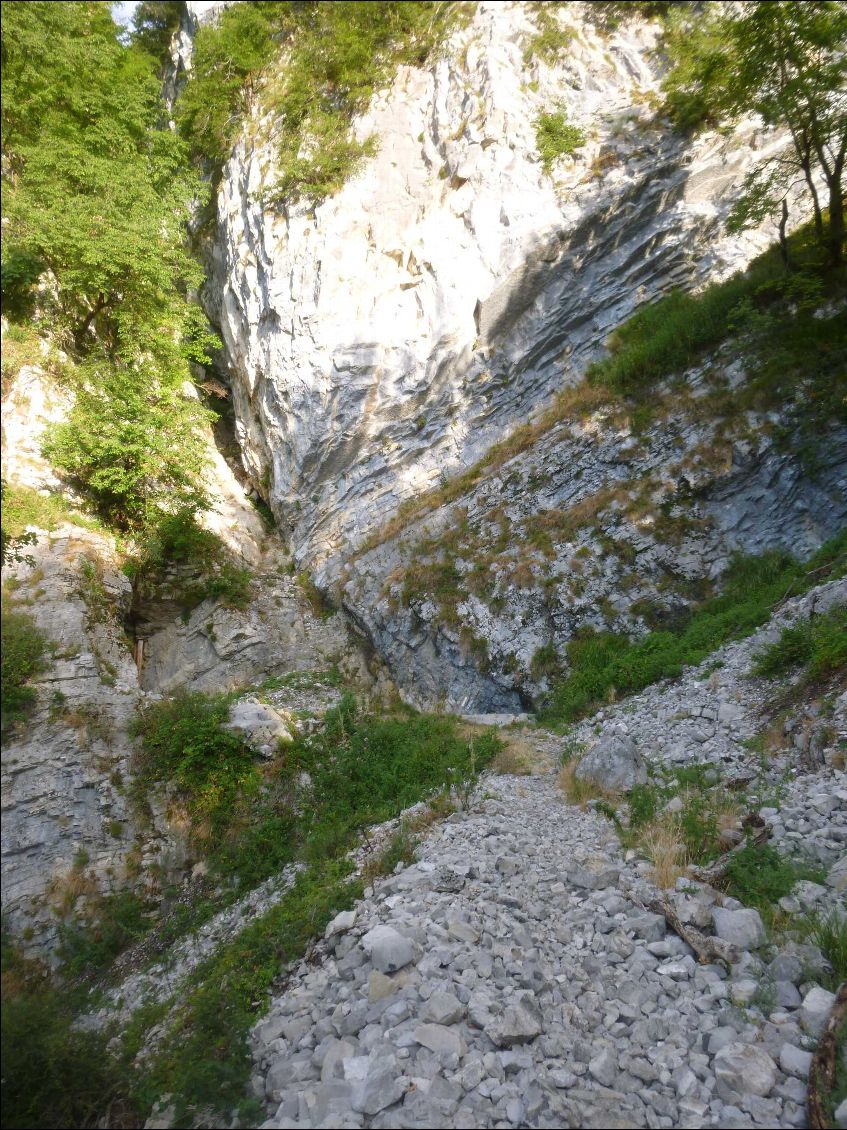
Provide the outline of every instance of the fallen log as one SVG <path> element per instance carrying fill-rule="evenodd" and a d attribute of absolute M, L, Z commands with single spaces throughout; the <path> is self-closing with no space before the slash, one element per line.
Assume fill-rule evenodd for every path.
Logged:
<path fill-rule="evenodd" d="M 824 1105 L 825 1096 L 832 1088 L 834 1083 L 837 1051 L 837 1038 L 839 1030 L 847 1017 L 847 982 L 843 982 L 839 987 L 834 1004 L 829 1017 L 822 1031 L 811 1063 L 808 1087 L 808 1117 L 809 1127 L 813 1130 L 827 1130 L 830 1124 L 825 1112 Z"/>
<path fill-rule="evenodd" d="M 703 867 L 689 869 L 689 874 L 699 881 L 712 885 L 724 877 L 730 866 L 734 857 L 749 846 L 758 846 L 767 841 L 772 833 L 772 825 L 766 824 L 747 840 L 726 852 L 711 863 Z"/>
<path fill-rule="evenodd" d="M 740 952 L 738 948 L 720 938 L 706 935 L 692 926 L 682 922 L 671 900 L 657 893 L 646 897 L 637 893 L 634 888 L 622 889 L 627 898 L 649 911 L 662 915 L 672 930 L 687 943 L 697 956 L 699 962 L 705 964 L 720 962 L 728 968 L 740 960 Z"/>

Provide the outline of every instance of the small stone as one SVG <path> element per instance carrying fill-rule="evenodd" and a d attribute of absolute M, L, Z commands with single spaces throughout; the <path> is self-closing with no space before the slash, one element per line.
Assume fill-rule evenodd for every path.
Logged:
<path fill-rule="evenodd" d="M 573 885 L 591 890 L 599 890 L 616 884 L 620 873 L 620 869 L 603 856 L 594 856 L 574 865 L 568 872 L 568 879 Z"/>
<path fill-rule="evenodd" d="M 800 1023 L 806 1031 L 815 1036 L 819 1035 L 825 1024 L 835 1003 L 835 995 L 819 986 L 814 986 L 803 999 L 800 1011 Z"/>
<path fill-rule="evenodd" d="M 726 1101 L 733 1101 L 737 1098 L 749 1094 L 763 1097 L 768 1095 L 776 1082 L 777 1070 L 775 1063 L 765 1051 L 756 1046 L 736 1041 L 720 1050 L 715 1057 L 713 1065 L 718 1084 L 718 1092 Z"/>
<path fill-rule="evenodd" d="M 838 892 L 843 893 L 847 892 L 847 854 L 834 863 L 828 871 L 826 881 L 828 886 L 832 887 Z"/>
<path fill-rule="evenodd" d="M 441 1025 L 447 1025 L 454 1024 L 462 1018 L 465 1012 L 465 1007 L 453 994 L 437 991 L 427 1000 L 421 1010 L 422 1019 Z"/>
<path fill-rule="evenodd" d="M 400 1075 L 395 1061 L 389 1060 L 371 1066 L 365 1078 L 353 1088 L 351 1105 L 354 1110 L 372 1116 L 399 1101 L 407 1091 L 409 1080 Z"/>
<path fill-rule="evenodd" d="M 464 1051 L 464 1044 L 459 1033 L 456 1029 L 439 1024 L 425 1023 L 417 1026 L 414 1031 L 414 1038 L 418 1043 L 427 1048 L 439 1057 L 461 1056 Z"/>
<path fill-rule="evenodd" d="M 484 1031 L 498 1047 L 509 1047 L 530 1042 L 542 1032 L 542 1015 L 538 1006 L 531 994 L 525 994 L 517 1003 L 508 1005 L 502 1014 L 485 1023 Z"/>
<path fill-rule="evenodd" d="M 611 1087 L 617 1078 L 618 1070 L 618 1064 L 617 1057 L 611 1049 L 605 1049 L 589 1061 L 589 1073 L 603 1086 Z"/>
<path fill-rule="evenodd" d="M 356 919 L 356 910 L 349 910 L 341 912 L 334 917 L 327 926 L 325 932 L 325 938 L 328 939 L 338 934 L 349 931 L 355 923 Z"/>
<path fill-rule="evenodd" d="M 775 981 L 774 986 L 777 1006 L 786 1009 L 795 1009 L 800 1007 L 801 1003 L 801 997 L 799 992 L 795 985 L 789 981 Z"/>
<path fill-rule="evenodd" d="M 730 910 L 723 908 L 714 908 L 713 917 L 715 932 L 718 937 L 743 950 L 754 950 L 764 945 L 767 939 L 764 925 L 758 912 L 752 909 Z"/>
<path fill-rule="evenodd" d="M 779 1063 L 782 1070 L 788 1075 L 804 1079 L 808 1077 L 812 1059 L 812 1053 L 803 1050 L 790 1043 L 784 1043 L 779 1054 Z"/>
<path fill-rule="evenodd" d="M 592 782 L 612 791 L 627 792 L 638 784 L 645 784 L 647 780 L 647 771 L 643 759 L 631 738 L 625 735 L 612 731 L 602 735 L 597 743 L 580 761 L 575 770 L 575 777 L 579 780 Z"/>
<path fill-rule="evenodd" d="M 362 937 L 362 945 L 376 969 L 384 973 L 394 973 L 407 965 L 413 960 L 413 947 L 410 941 L 393 928 L 385 925 L 378 925 Z"/>
<path fill-rule="evenodd" d="M 373 1004 L 393 994 L 405 983 L 405 979 L 402 975 L 393 977 L 388 976 L 378 970 L 372 970 L 368 978 L 368 1001 Z"/>

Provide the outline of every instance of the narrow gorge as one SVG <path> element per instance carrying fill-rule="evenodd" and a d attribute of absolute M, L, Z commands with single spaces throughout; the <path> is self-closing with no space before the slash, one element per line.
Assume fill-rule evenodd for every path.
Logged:
<path fill-rule="evenodd" d="M 7 2 L 3 22 L 3 1127 L 847 1127 L 847 322 L 842 175 L 847 153 L 847 4 L 522 2 L 70 3 Z"/>

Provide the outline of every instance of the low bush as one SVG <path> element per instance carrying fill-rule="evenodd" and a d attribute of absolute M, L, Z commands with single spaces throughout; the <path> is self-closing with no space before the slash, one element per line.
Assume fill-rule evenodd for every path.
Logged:
<path fill-rule="evenodd" d="M 172 698 L 143 705 L 134 719 L 133 731 L 142 741 L 135 762 L 136 780 L 142 787 L 153 782 L 168 781 L 175 785 L 187 808 L 194 836 L 204 842 L 214 843 L 232 820 L 237 801 L 258 788 L 259 780 L 253 754 L 236 734 L 221 728 L 228 718 L 232 696 L 182 692 Z"/>
<path fill-rule="evenodd" d="M 127 1076 L 106 1050 L 107 1038 L 104 1034 L 80 1031 L 72 1026 L 78 1000 L 70 993 L 51 986 L 30 963 L 25 962 L 9 943 L 4 940 L 2 964 L 2 1101 L 2 1126 L 27 1129 L 99 1126 L 104 1111 L 110 1112 L 110 1126 L 138 1125 L 138 1112 L 130 1096 Z"/>
<path fill-rule="evenodd" d="M 732 334 L 748 333 L 747 351 L 750 386 L 742 396 L 756 394 L 764 403 L 777 403 L 798 388 L 798 373 L 813 383 L 817 394 L 844 412 L 844 366 L 847 337 L 843 315 L 818 316 L 825 299 L 844 295 L 844 274 L 823 266 L 812 223 L 799 228 L 789 239 L 789 251 L 794 271 L 788 274 L 775 245 L 754 260 L 746 270 L 694 293 L 676 290 L 637 311 L 610 336 L 607 356 L 588 367 L 587 378 L 626 396 L 646 398 L 659 380 L 673 376 L 699 361 L 706 351 L 719 345 Z M 831 396 L 841 386 L 841 396 Z"/>
<path fill-rule="evenodd" d="M 61 948 L 59 952 L 66 971 L 71 977 L 84 976 L 106 969 L 117 955 L 148 931 L 150 923 L 145 902 L 131 891 L 123 891 L 101 899 L 95 909 L 96 921 L 89 923 L 71 922 L 60 925 Z"/>
<path fill-rule="evenodd" d="M 50 531 L 66 522 L 88 529 L 100 529 L 100 523 L 94 518 L 78 511 L 60 494 L 44 494 L 24 485 L 3 483 L 2 525 L 4 538 L 19 538 L 29 526 Z"/>
<path fill-rule="evenodd" d="M 0 655 L 0 733 L 5 738 L 17 722 L 25 718 L 35 703 L 37 697 L 35 689 L 27 684 L 33 677 L 45 669 L 48 643 L 46 638 L 28 613 L 14 608 L 4 595 L 2 606 L 2 651 Z"/>
<path fill-rule="evenodd" d="M 723 578 L 723 593 L 702 603 L 679 630 L 651 632 L 637 642 L 613 632 L 586 633 L 572 640 L 566 651 L 571 674 L 555 687 L 540 717 L 546 724 L 556 725 L 583 717 L 613 698 L 633 693 L 663 678 L 680 676 L 684 667 L 698 664 L 723 643 L 748 635 L 768 619 L 775 604 L 789 592 L 800 593 L 821 580 L 820 567 L 831 566 L 832 577 L 844 574 L 847 534 L 843 534 L 828 543 L 804 565 L 778 550 L 756 557 L 737 557 Z M 838 642 L 826 644 L 827 636 L 822 643 L 821 663 L 833 661 L 841 651 Z"/>
<path fill-rule="evenodd" d="M 742 902 L 746 906 L 757 908 L 768 917 L 780 898 L 789 895 L 795 883 L 800 880 L 823 881 L 824 873 L 820 866 L 782 855 L 773 845 L 767 843 L 758 845 L 748 843 L 730 859 L 723 885 L 728 894 Z"/>
<path fill-rule="evenodd" d="M 178 595 L 185 617 L 206 599 L 218 600 L 227 607 L 242 609 L 249 603 L 252 572 L 232 560 L 221 538 L 199 524 L 194 509 L 185 508 L 175 513 L 160 514 L 138 537 L 136 552 L 124 563 L 124 572 L 134 580 L 139 588 L 150 590 L 171 582 L 170 567 L 176 565 L 194 578 L 184 582 Z"/>
<path fill-rule="evenodd" d="M 586 143 L 585 131 L 567 121 L 567 113 L 564 108 L 550 113 L 542 113 L 535 121 L 536 145 L 545 173 L 549 174 L 554 163 L 559 156 L 572 154 Z"/>
<path fill-rule="evenodd" d="M 770 677 L 781 675 L 798 667 L 804 667 L 807 679 L 814 680 L 830 675 L 847 665 L 847 606 L 839 606 L 825 615 L 804 620 L 783 630 L 779 639 L 761 652 L 754 663 L 754 673 Z"/>
<path fill-rule="evenodd" d="M 803 923 L 803 938 L 818 946 L 831 966 L 831 972 L 827 979 L 829 990 L 834 991 L 847 980 L 847 920 L 837 907 L 827 913 L 807 915 Z"/>
<path fill-rule="evenodd" d="M 549 66 L 554 66 L 567 48 L 573 43 L 573 30 L 562 26 L 557 17 L 557 11 L 566 5 L 554 2 L 529 4 L 535 19 L 536 31 L 529 39 L 524 50 L 524 62 L 529 63 L 533 57 L 537 57 Z"/>
<path fill-rule="evenodd" d="M 358 0 L 339 0 L 331 4 L 297 4 L 259 3 L 229 7 L 215 24 L 201 27 L 196 37 L 192 72 L 176 107 L 180 129 L 198 155 L 219 167 L 225 161 L 252 104 L 257 100 L 274 119 L 274 134 L 278 144 L 279 176 L 272 193 L 275 201 L 288 204 L 303 198 L 314 204 L 338 190 L 376 146 L 375 139 L 358 140 L 350 131 L 354 116 L 366 108 L 374 91 L 390 80 L 399 64 L 421 65 L 453 29 L 470 16 L 472 6 L 419 0 L 375 4 Z M 283 50 L 285 65 L 272 65 Z"/>

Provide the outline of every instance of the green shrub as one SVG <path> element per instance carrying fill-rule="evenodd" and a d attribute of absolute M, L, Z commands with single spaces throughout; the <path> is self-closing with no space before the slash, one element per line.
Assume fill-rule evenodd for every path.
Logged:
<path fill-rule="evenodd" d="M 460 786 L 487 765 L 499 747 L 498 739 L 489 733 L 468 741 L 460 736 L 454 718 L 410 713 L 394 718 L 360 716 L 352 696 L 345 695 L 338 707 L 328 713 L 326 729 L 310 743 L 302 743 L 292 754 L 311 778 L 311 808 L 317 822 L 328 812 L 353 834 L 369 825 L 387 820 L 424 797 L 451 785 Z"/>
<path fill-rule="evenodd" d="M 807 223 L 791 235 L 789 243 L 794 272 L 788 275 L 775 246 L 756 258 L 746 270 L 693 294 L 676 289 L 657 301 L 641 308 L 612 334 L 608 342 L 609 354 L 589 367 L 587 377 L 625 395 L 645 397 L 659 380 L 672 376 L 700 360 L 704 353 L 740 331 L 753 335 L 747 346 L 751 384 L 768 402 L 777 402 L 798 385 L 798 373 L 815 383 L 816 393 L 844 411 L 844 364 L 847 353 L 847 331 L 841 316 L 820 318 L 816 315 L 824 297 L 843 292 L 843 274 L 822 267 L 813 226 Z M 840 385 L 842 394 L 831 397 Z"/>
<path fill-rule="evenodd" d="M 97 529 L 101 526 L 95 519 L 77 511 L 59 494 L 44 494 L 24 485 L 3 483 L 2 525 L 4 537 L 20 538 L 29 525 L 50 531 L 66 522 L 88 529 Z"/>
<path fill-rule="evenodd" d="M 16 722 L 25 718 L 37 699 L 35 689 L 27 685 L 30 679 L 46 668 L 47 640 L 28 613 L 13 609 L 4 597 L 2 608 L 2 650 L 0 657 L 0 730 L 5 738 Z"/>
<path fill-rule="evenodd" d="M 141 748 L 136 757 L 135 767 L 138 780 L 142 785 L 155 781 L 171 781 L 186 802 L 195 835 L 214 843 L 231 821 L 239 798 L 256 790 L 259 782 L 253 754 L 236 734 L 221 728 L 228 718 L 232 696 L 182 692 L 171 698 L 140 707 L 133 724 L 133 733 L 141 739 Z"/>
<path fill-rule="evenodd" d="M 773 845 L 766 843 L 761 845 L 747 844 L 730 859 L 724 882 L 727 893 L 747 905 L 769 913 L 780 898 L 789 895 L 795 883 L 803 878 L 820 883 L 824 878 L 821 867 L 782 855 Z"/>
<path fill-rule="evenodd" d="M 92 923 L 64 923 L 60 925 L 60 956 L 68 974 L 75 977 L 106 969 L 119 954 L 148 931 L 150 925 L 145 902 L 133 892 L 123 891 L 101 899 L 95 909 L 96 921 Z"/>
<path fill-rule="evenodd" d="M 827 980 L 830 991 L 837 991 L 838 987 L 847 980 L 847 920 L 836 907 L 828 913 L 807 915 L 802 924 L 803 930 L 803 940 L 809 940 L 820 949 L 832 967 L 832 971 Z"/>
<path fill-rule="evenodd" d="M 258 1125 L 260 1111 L 245 1109 L 244 1097 L 250 1068 L 248 1033 L 257 1019 L 256 1002 L 266 1003 L 269 990 L 279 976 L 281 966 L 301 956 L 310 940 L 321 934 L 329 920 L 361 895 L 361 884 L 349 881 L 349 862 L 326 861 L 300 874 L 294 887 L 277 906 L 247 926 L 236 939 L 195 970 L 181 1001 L 178 1023 L 158 1051 L 145 1085 L 154 1094 L 168 1093 L 176 1098 L 178 1125 L 187 1125 L 185 1110 L 192 1106 L 219 1111 L 242 1107 L 242 1125 Z"/>
<path fill-rule="evenodd" d="M 567 114 L 565 108 L 549 113 L 542 113 L 535 121 L 536 145 L 545 173 L 550 173 L 553 164 L 559 156 L 572 154 L 585 144 L 586 138 L 583 130 L 567 122 Z"/>
<path fill-rule="evenodd" d="M 75 375 L 75 401 L 66 421 L 47 429 L 42 451 L 52 464 L 65 472 L 85 493 L 102 519 L 122 530 L 140 530 L 154 523 L 165 513 L 199 510 L 208 502 L 201 476 L 209 460 L 204 430 L 211 415 L 178 387 L 163 383 L 156 372 L 123 367 L 104 359 L 89 364 Z"/>
<path fill-rule="evenodd" d="M 175 564 L 184 567 L 186 572 L 193 566 L 194 579 L 186 581 L 178 594 L 185 617 L 206 599 L 219 600 L 228 607 L 243 609 L 249 604 L 251 571 L 234 563 L 221 539 L 214 533 L 200 526 L 192 509 L 186 508 L 173 513 L 159 515 L 143 532 L 139 539 L 137 552 L 125 562 L 124 571 L 140 588 L 149 590 L 170 582 L 169 567 Z"/>
<path fill-rule="evenodd" d="M 554 66 L 563 53 L 570 45 L 573 39 L 573 31 L 569 28 L 563 28 L 556 16 L 556 11 L 565 5 L 558 3 L 543 2 L 531 4 L 537 31 L 528 41 L 524 51 L 524 61 L 528 63 L 535 56 L 550 66 Z"/>
<path fill-rule="evenodd" d="M 74 1012 L 72 1002 L 59 991 L 46 987 L 4 994 L 2 1013 L 2 1125 L 11 1128 L 56 1128 L 97 1126 L 105 1110 L 114 1116 L 139 1117 L 129 1093 L 129 1082 L 125 1072 L 107 1050 L 105 1034 L 79 1031 L 73 1027 Z M 127 1121 L 121 1125 L 138 1125 L 142 1123 Z"/>
<path fill-rule="evenodd" d="M 236 5 L 222 13 L 217 23 L 200 28 L 196 38 L 192 72 L 176 107 L 181 130 L 199 156 L 220 166 L 230 153 L 252 101 L 258 96 L 264 109 L 274 115 L 274 133 L 278 141 L 279 179 L 272 192 L 275 200 L 288 203 L 304 198 L 315 203 L 337 190 L 375 148 L 375 140 L 358 141 L 349 132 L 354 116 L 366 108 L 374 91 L 389 81 L 399 64 L 421 65 L 449 32 L 471 13 L 468 6 L 419 0 L 375 4 L 360 0 L 338 0 L 331 4 L 297 4 L 261 3 Z M 271 67 L 281 50 L 284 43 L 284 66 Z"/>
<path fill-rule="evenodd" d="M 704 602 L 678 631 L 652 632 L 635 642 L 622 634 L 586 632 L 572 640 L 566 651 L 571 674 L 556 686 L 540 717 L 549 725 L 573 721 L 594 711 L 611 698 L 631 694 L 663 678 L 680 676 L 684 667 L 700 663 L 723 643 L 748 635 L 768 619 L 775 605 L 789 591 L 802 592 L 822 578 L 813 571 L 821 565 L 832 565 L 832 576 L 844 573 L 847 532 L 829 542 L 803 566 L 783 552 L 775 551 L 756 557 L 737 558 L 724 576 L 722 594 Z M 844 647 L 837 637 L 823 636 L 820 664 L 836 662 Z"/>
<path fill-rule="evenodd" d="M 817 679 L 831 674 L 847 665 L 847 606 L 839 606 L 825 615 L 805 620 L 783 630 L 778 641 L 765 648 L 755 660 L 754 673 L 770 677 L 779 675 L 798 667 L 805 667 L 808 679 Z"/>

